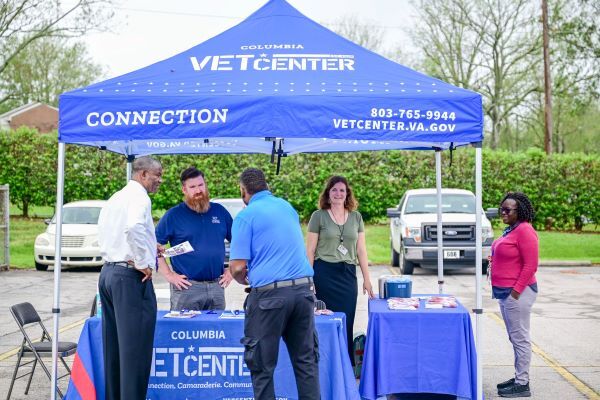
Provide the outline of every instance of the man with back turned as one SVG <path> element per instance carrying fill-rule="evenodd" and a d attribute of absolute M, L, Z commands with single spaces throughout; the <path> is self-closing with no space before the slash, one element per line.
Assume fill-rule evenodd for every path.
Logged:
<path fill-rule="evenodd" d="M 156 160 L 149 157 L 140 157 L 133 162 L 133 176 L 125 187 L 111 196 L 106 205 L 101 211 L 98 223 L 98 235 L 101 254 L 105 262 L 99 278 L 99 291 L 102 304 L 102 328 L 105 380 L 105 399 L 110 400 L 145 400 L 150 371 L 157 306 L 152 280 L 152 272 L 156 267 L 157 245 L 151 211 L 151 203 L 148 193 L 156 192 L 162 181 L 162 165 Z"/>
<path fill-rule="evenodd" d="M 304 248 L 304 241 L 297 213 L 288 202 L 270 194 L 263 171 L 249 167 L 240 176 L 240 189 L 243 200 L 248 206 L 233 221 L 230 260 L 230 269 L 235 280 L 242 284 L 251 285 L 245 303 L 244 337 L 241 342 L 245 347 L 244 359 L 251 373 L 254 395 L 257 400 L 275 399 L 273 375 L 277 363 L 280 337 L 286 343 L 295 375 L 300 400 L 320 399 L 318 363 L 318 341 L 314 323 L 313 271 L 308 262 Z"/>

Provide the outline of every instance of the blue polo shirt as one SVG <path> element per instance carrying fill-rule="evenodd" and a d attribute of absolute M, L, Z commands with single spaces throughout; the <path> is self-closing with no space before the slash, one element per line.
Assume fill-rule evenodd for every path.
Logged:
<path fill-rule="evenodd" d="M 274 282 L 304 277 L 313 276 L 313 270 L 310 265 L 307 258 L 298 214 L 288 202 L 272 195 L 270 191 L 264 190 L 253 195 L 247 207 L 239 213 L 234 221 L 232 231 L 233 240 L 230 247 L 230 260 L 239 259 L 248 260 L 248 278 L 251 286 L 256 287 L 266 285 Z"/>
<path fill-rule="evenodd" d="M 211 281 L 216 279 L 223 273 L 225 253 L 224 239 L 231 241 L 232 218 L 228 211 L 220 204 L 210 202 L 210 209 L 205 213 L 198 213 L 189 208 L 190 207 L 184 202 L 168 210 L 160 220 L 156 228 L 157 243 L 174 246 L 188 240 L 195 251 L 186 254 L 175 256 L 170 259 L 174 271 L 196 281 Z"/>

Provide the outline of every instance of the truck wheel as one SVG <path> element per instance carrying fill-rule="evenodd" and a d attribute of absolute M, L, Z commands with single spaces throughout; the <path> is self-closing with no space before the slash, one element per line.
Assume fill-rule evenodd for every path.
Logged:
<path fill-rule="evenodd" d="M 47 271 L 49 266 L 44 264 L 42 264 L 35 262 L 35 266 L 36 270 L 41 271 Z"/>
<path fill-rule="evenodd" d="M 394 250 L 392 242 L 390 240 L 391 256 L 391 266 L 394 267 L 398 267 L 399 265 L 399 253 Z"/>
<path fill-rule="evenodd" d="M 412 275 L 415 265 L 413 262 L 406 260 L 403 246 L 401 244 L 399 255 L 399 266 L 402 274 L 407 275 Z"/>

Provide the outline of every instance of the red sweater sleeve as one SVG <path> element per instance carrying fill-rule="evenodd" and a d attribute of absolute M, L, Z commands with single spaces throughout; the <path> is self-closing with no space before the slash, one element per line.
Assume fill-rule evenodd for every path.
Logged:
<path fill-rule="evenodd" d="M 518 235 L 517 243 L 521 260 L 522 268 L 514 288 L 515 291 L 521 293 L 529 284 L 537 270 L 539 254 L 539 243 L 537 235 L 532 226 L 528 223 L 523 223 L 516 232 Z"/>

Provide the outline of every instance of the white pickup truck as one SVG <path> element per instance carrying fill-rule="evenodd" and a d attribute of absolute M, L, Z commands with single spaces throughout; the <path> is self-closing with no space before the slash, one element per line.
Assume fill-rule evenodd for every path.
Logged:
<path fill-rule="evenodd" d="M 391 243 L 391 264 L 395 267 L 400 267 L 402 273 L 410 275 L 416 266 L 431 269 L 437 269 L 437 197 L 435 189 L 416 189 L 406 191 L 396 207 L 387 209 L 387 214 L 391 219 L 390 223 Z M 442 189 L 442 216 L 444 269 L 475 268 L 475 206 L 476 200 L 474 194 L 468 190 L 454 189 Z M 482 257 L 484 274 L 487 269 L 487 260 L 493 239 L 493 232 L 491 223 L 482 209 Z M 491 208 L 487 213 L 491 218 L 497 214 L 497 210 Z"/>

